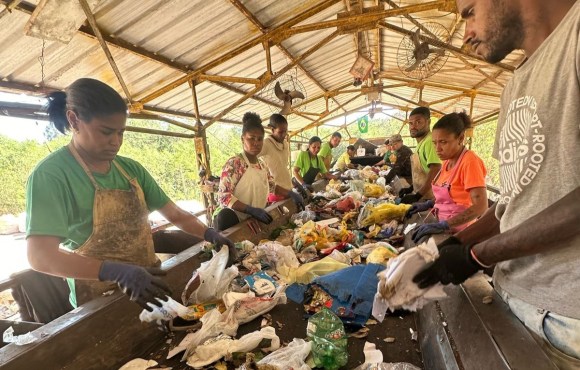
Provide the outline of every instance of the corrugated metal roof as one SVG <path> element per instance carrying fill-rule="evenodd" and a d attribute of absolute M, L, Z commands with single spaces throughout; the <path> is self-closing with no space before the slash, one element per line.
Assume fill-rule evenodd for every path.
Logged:
<path fill-rule="evenodd" d="M 252 40 L 265 40 L 264 33 L 272 32 L 317 6 L 321 10 L 293 25 L 300 26 L 337 19 L 337 14 L 356 7 L 359 1 L 342 0 L 309 1 L 173 0 L 104 0 L 93 10 L 101 32 L 110 39 L 109 48 L 134 101 L 140 101 L 161 88 L 210 63 L 221 58 L 220 62 L 201 72 L 212 75 L 259 79 L 266 73 L 266 53 L 260 41 L 240 52 L 236 50 Z M 474 95 L 473 117 L 483 116 L 499 107 L 499 93 L 512 74 L 478 60 L 452 52 L 439 72 L 421 81 L 407 78 L 397 66 L 397 53 L 404 34 L 381 27 L 356 34 L 350 33 L 340 34 L 284 74 L 301 82 L 306 97 L 299 109 L 302 113 L 289 115 L 290 129 L 296 130 L 369 104 L 366 94 L 334 92 L 338 88 L 354 89 L 349 71 L 359 51 L 371 60 L 381 62 L 375 68 L 382 78 L 375 81 L 387 86 L 379 98 L 384 104 L 412 109 L 419 102 L 437 102 L 432 108 L 445 112 L 461 109 L 470 110 L 471 93 L 480 92 Z M 44 85 L 61 90 L 80 77 L 93 77 L 108 83 L 123 94 L 121 87 L 103 51 L 87 25 L 83 26 L 68 45 L 52 41 L 44 41 L 24 35 L 24 28 L 37 1 L 23 1 L 12 13 L 4 14 L 0 20 L 0 90 L 10 89 L 9 83 L 31 87 L 40 86 L 43 80 L 39 56 L 44 52 Z M 213 117 L 229 109 L 223 118 L 239 121 L 245 111 L 252 110 L 267 118 L 280 104 L 272 93 L 273 83 L 236 107 L 231 105 L 256 86 L 245 82 L 218 82 L 202 81 L 196 85 L 200 115 Z M 276 73 L 335 31 L 336 26 L 277 38 L 271 48 L 272 71 Z M 146 107 L 176 114 L 194 115 L 192 91 L 184 79 L 173 88 L 145 102 Z M 410 14 L 417 23 L 435 22 L 451 31 L 458 23 L 457 14 L 434 10 Z M 384 19 L 385 23 L 410 31 L 418 27 L 403 15 Z M 462 47 L 463 25 L 460 21 L 457 30 L 451 34 L 449 44 L 458 48 Z M 514 52 L 503 61 L 515 67 L 522 59 L 522 53 Z M 395 2 L 400 8 L 425 3 L 421 1 L 404 0 Z M 389 5 L 383 2 L 364 0 L 365 9 L 380 4 L 389 10 Z M 329 92 L 328 113 L 324 94 Z M 388 87 L 408 82 L 410 86 Z"/>

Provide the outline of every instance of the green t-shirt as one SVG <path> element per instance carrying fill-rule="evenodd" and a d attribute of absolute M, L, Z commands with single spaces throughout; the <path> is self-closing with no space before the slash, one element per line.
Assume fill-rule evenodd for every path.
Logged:
<path fill-rule="evenodd" d="M 66 146 L 48 156 L 38 164 L 29 177 L 26 190 L 26 235 L 41 235 L 61 237 L 63 246 L 72 250 L 76 249 L 84 243 L 92 233 L 93 215 L 94 187 L 86 173 L 74 158 Z M 136 178 L 144 193 L 146 202 L 150 212 L 158 209 L 167 204 L 170 200 L 143 166 L 131 159 L 117 156 L 115 160 L 130 176 Z M 110 171 L 106 174 L 92 173 L 96 181 L 103 189 L 113 189 L 130 190 L 130 183 L 113 164 Z"/>
<path fill-rule="evenodd" d="M 321 174 L 328 172 L 320 156 L 315 159 L 311 158 L 308 151 L 301 151 L 296 160 L 294 166 L 300 168 L 300 175 L 303 176 L 306 174 L 311 167 L 318 168 Z"/>
<path fill-rule="evenodd" d="M 441 164 L 441 161 L 437 155 L 436 152 L 435 146 L 432 141 L 432 136 L 429 132 L 425 137 L 417 146 L 417 151 L 421 165 L 426 174 L 429 172 L 429 164 Z"/>
<path fill-rule="evenodd" d="M 318 154 L 318 158 L 319 157 L 323 160 L 329 157 L 331 157 L 330 158 L 332 162 L 332 149 L 329 142 L 326 142 L 321 145 L 321 148 Z"/>

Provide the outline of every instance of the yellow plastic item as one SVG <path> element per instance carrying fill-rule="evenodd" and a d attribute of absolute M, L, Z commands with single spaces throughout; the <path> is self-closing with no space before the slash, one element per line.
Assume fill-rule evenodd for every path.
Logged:
<path fill-rule="evenodd" d="M 393 251 L 388 248 L 383 246 L 379 246 L 370 253 L 367 257 L 366 262 L 369 263 L 383 264 L 386 265 L 387 261 L 391 258 L 395 257 L 399 254 L 393 252 Z"/>
<path fill-rule="evenodd" d="M 289 268 L 285 271 L 278 271 L 282 276 L 283 279 L 289 284 L 296 282 L 302 284 L 309 284 L 315 277 L 321 276 L 349 267 L 349 265 L 337 261 L 330 257 L 326 257 L 321 260 L 307 263 L 295 268 Z"/>
<path fill-rule="evenodd" d="M 382 186 L 377 184 L 365 183 L 364 186 L 364 195 L 367 197 L 377 198 L 381 196 L 385 191 L 385 188 Z"/>
<path fill-rule="evenodd" d="M 403 204 L 396 205 L 391 203 L 382 203 L 375 206 L 369 203 L 368 203 L 359 214 L 359 218 L 357 221 L 359 227 L 363 227 L 375 224 L 381 224 L 396 219 L 402 219 L 411 205 Z"/>

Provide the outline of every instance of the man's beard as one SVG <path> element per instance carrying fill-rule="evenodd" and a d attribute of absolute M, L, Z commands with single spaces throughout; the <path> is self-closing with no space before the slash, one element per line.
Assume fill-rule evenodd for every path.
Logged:
<path fill-rule="evenodd" d="M 483 42 L 487 47 L 488 50 L 487 55 L 483 55 L 484 59 L 491 63 L 496 63 L 501 61 L 510 53 L 514 50 L 521 47 L 524 37 L 524 29 L 520 13 L 506 8 L 505 1 L 494 1 L 494 3 L 500 13 L 491 18 L 488 27 L 489 31 L 486 38 Z"/>

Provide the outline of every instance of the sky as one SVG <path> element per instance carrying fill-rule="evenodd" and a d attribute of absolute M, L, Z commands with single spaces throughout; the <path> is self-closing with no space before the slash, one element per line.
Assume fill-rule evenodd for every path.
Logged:
<path fill-rule="evenodd" d="M 48 124 L 48 121 L 39 121 L 2 116 L 0 114 L 0 134 L 19 141 L 30 140 L 44 141 L 43 131 Z M 13 94 L 0 92 L 0 101 L 29 103 L 42 105 L 45 103 L 45 99 L 29 96 L 22 94 Z"/>

